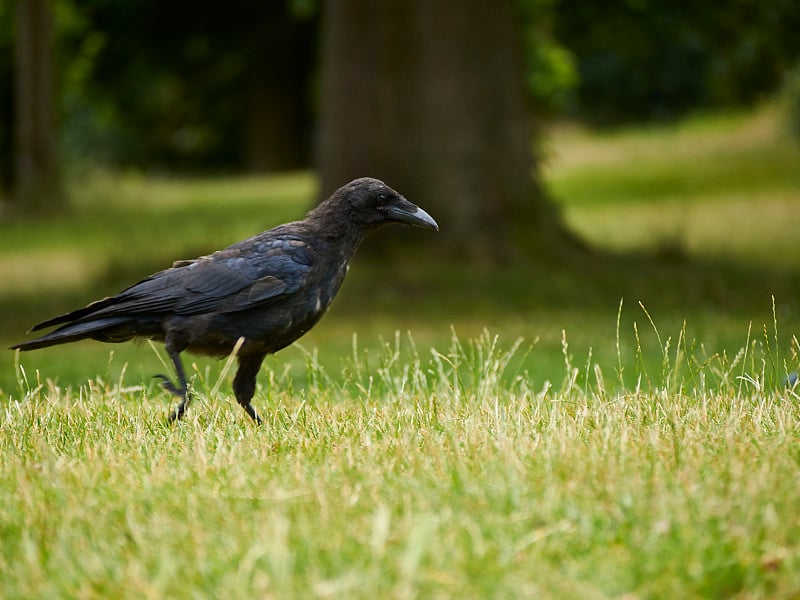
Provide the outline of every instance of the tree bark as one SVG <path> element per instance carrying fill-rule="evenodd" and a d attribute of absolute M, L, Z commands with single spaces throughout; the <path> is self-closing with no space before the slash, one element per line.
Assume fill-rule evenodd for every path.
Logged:
<path fill-rule="evenodd" d="M 60 184 L 54 106 L 52 28 L 52 8 L 50 0 L 18 0 L 16 8 L 16 58 L 15 115 L 15 200 L 23 210 L 36 210 L 60 204 L 63 199 Z"/>
<path fill-rule="evenodd" d="M 541 190 L 532 153 L 534 140 L 523 82 L 511 1 L 477 0 L 466 3 L 456 0 L 419 0 L 356 2 L 330 0 L 324 6 L 322 41 L 323 57 L 319 152 L 318 157 L 322 197 L 352 178 L 369 175 L 382 179 L 431 212 L 440 222 L 442 239 L 458 252 L 475 257 L 504 257 L 523 246 L 552 244 L 563 228 Z"/>
<path fill-rule="evenodd" d="M 302 17 L 292 14 L 289 1 L 262 3 L 253 18 L 262 21 L 250 34 L 250 40 L 245 46 L 249 62 L 246 93 L 246 122 L 244 134 L 245 166 L 252 172 L 275 172 L 309 167 L 311 162 L 311 129 L 312 113 L 309 98 L 309 82 L 316 56 L 310 41 L 317 31 L 316 19 L 310 16 Z"/>
<path fill-rule="evenodd" d="M 255 173 L 270 173 L 309 167 L 307 136 L 303 126 L 303 111 L 297 107 L 298 98 L 302 99 L 302 91 L 292 90 L 269 85 L 260 81 L 251 81 L 247 97 L 247 115 L 245 135 L 245 159 L 248 172 Z"/>

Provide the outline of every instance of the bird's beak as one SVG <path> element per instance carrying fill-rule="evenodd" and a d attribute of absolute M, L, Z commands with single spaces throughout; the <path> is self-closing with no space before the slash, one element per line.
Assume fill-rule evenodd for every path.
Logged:
<path fill-rule="evenodd" d="M 399 222 L 422 228 L 438 231 L 439 227 L 435 220 L 425 211 L 402 197 L 399 202 L 390 205 L 386 207 L 386 213 L 389 219 Z"/>

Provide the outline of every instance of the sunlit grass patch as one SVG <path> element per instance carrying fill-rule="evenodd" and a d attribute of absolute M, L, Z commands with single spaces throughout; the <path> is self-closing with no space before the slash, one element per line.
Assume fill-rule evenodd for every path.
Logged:
<path fill-rule="evenodd" d="M 554 197 L 562 206 L 567 222 L 591 244 L 619 251 L 664 250 L 699 258 L 727 259 L 750 265 L 770 265 L 795 269 L 800 256 L 796 222 L 800 211 L 800 148 L 787 134 L 774 106 L 767 106 L 754 113 L 698 118 L 674 127 L 659 126 L 603 133 L 569 130 L 554 133 L 546 172 Z"/>
<path fill-rule="evenodd" d="M 146 268 L 166 268 L 174 260 L 212 252 L 282 222 L 301 218 L 313 202 L 313 179 L 306 173 L 280 177 L 173 179 L 144 178 L 131 175 L 112 176 L 100 173 L 89 177 L 73 190 L 73 212 L 4 224 L 0 244 L 0 297 L 52 291 L 61 283 L 66 287 L 79 286 L 103 276 L 104 271 L 121 271 L 130 276 L 150 274 Z M 64 281 L 71 275 L 75 276 L 72 281 Z"/>
<path fill-rule="evenodd" d="M 618 251 L 673 251 L 691 257 L 700 257 L 718 260 L 736 260 L 739 264 L 757 267 L 762 264 L 795 271 L 800 261 L 800 243 L 790 233 L 800 212 L 800 185 L 797 192 L 777 193 L 729 194 L 720 198 L 706 197 L 702 202 L 690 203 L 678 200 L 631 208 L 627 205 L 602 205 L 587 211 L 568 207 L 564 212 L 566 219 L 588 242 Z"/>

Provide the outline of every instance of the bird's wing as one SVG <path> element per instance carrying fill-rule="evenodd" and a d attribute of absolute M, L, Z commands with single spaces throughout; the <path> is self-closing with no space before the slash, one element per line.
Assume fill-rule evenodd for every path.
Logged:
<path fill-rule="evenodd" d="M 102 301 L 104 305 L 79 319 L 84 320 L 124 314 L 162 313 L 167 312 L 183 315 L 191 315 L 210 311 L 233 312 L 268 303 L 299 290 L 307 280 L 313 260 L 314 250 L 300 239 L 289 237 L 270 237 L 262 239 L 256 237 L 222 251 L 194 260 L 180 261 L 172 268 L 159 272 L 132 286 L 113 298 Z"/>
<path fill-rule="evenodd" d="M 185 291 L 178 299 L 172 310 L 178 314 L 186 315 L 214 310 L 222 312 L 233 312 L 268 303 L 295 292 L 303 286 L 310 270 L 309 248 L 303 244 L 290 244 L 285 241 L 271 245 L 266 251 L 243 256 L 200 261 L 188 267 L 181 285 Z"/>

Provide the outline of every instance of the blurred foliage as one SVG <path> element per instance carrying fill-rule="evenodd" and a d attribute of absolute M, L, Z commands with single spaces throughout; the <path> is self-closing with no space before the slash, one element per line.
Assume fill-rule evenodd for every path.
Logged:
<path fill-rule="evenodd" d="M 216 2 L 159 2 L 155 0 L 84 1 L 58 0 L 60 11 L 62 56 L 67 57 L 63 86 L 65 143 L 80 155 L 104 156 L 107 161 L 184 170 L 227 168 L 244 164 L 251 91 L 255 82 L 267 81 L 280 91 L 293 94 L 293 103 L 303 114 L 302 122 L 310 121 L 310 103 L 305 91 L 313 69 L 313 12 L 303 9 L 304 3 L 271 2 L 257 3 L 244 0 L 229 0 L 221 12 Z"/>
<path fill-rule="evenodd" d="M 68 167 L 88 163 L 188 172 L 254 169 L 252 140 L 265 137 L 258 125 L 269 127 L 273 154 L 287 159 L 274 170 L 307 166 L 311 159 L 316 97 L 318 38 L 322 4 L 316 0 L 279 0 L 268 2 L 229 0 L 221 11 L 218 3 L 146 0 L 53 0 L 59 75 L 62 150 Z M 699 107 L 729 107 L 750 104 L 775 91 L 800 57 L 800 4 L 795 0 L 727 0 L 721 3 L 672 2 L 665 0 L 612 0 L 598 4 L 572 0 L 513 0 L 519 17 L 525 81 L 534 111 L 541 116 L 568 115 L 601 125 L 676 117 Z M 0 190 L 10 187 L 13 167 L 14 2 L 0 2 Z"/>
<path fill-rule="evenodd" d="M 515 7 L 521 24 L 521 38 L 526 89 L 535 112 L 540 115 L 551 116 L 565 111 L 571 106 L 579 83 L 576 63 L 573 53 L 555 38 L 555 13 L 556 0 L 516 0 Z"/>
<path fill-rule="evenodd" d="M 316 3 L 308 1 L 252 2 L 245 0 L 229 0 L 221 11 L 218 3 L 146 0 L 53 0 L 62 153 L 68 167 L 90 163 L 188 172 L 240 169 L 248 162 L 248 143 L 255 112 L 262 109 L 269 117 L 275 112 L 267 101 L 260 104 L 253 101 L 265 87 L 283 101 L 280 119 L 290 124 L 284 129 L 298 138 L 296 155 L 287 156 L 289 167 L 307 166 L 310 152 L 312 99 L 310 91 L 315 65 Z M 14 3 L 0 2 L 0 173 L 5 187 L 12 186 L 13 153 Z M 290 144 L 285 140 L 277 141 L 282 148 Z"/>
<path fill-rule="evenodd" d="M 672 118 L 699 107 L 728 107 L 752 104 L 778 89 L 784 75 L 800 54 L 800 4 L 795 0 L 774 0 L 767 2 L 748 0 L 731 0 L 715 3 L 661 0 L 613 0 L 601 3 L 589 3 L 578 0 L 557 0 L 555 20 L 557 39 L 574 54 L 580 75 L 574 112 L 584 119 L 601 124 Z"/>

